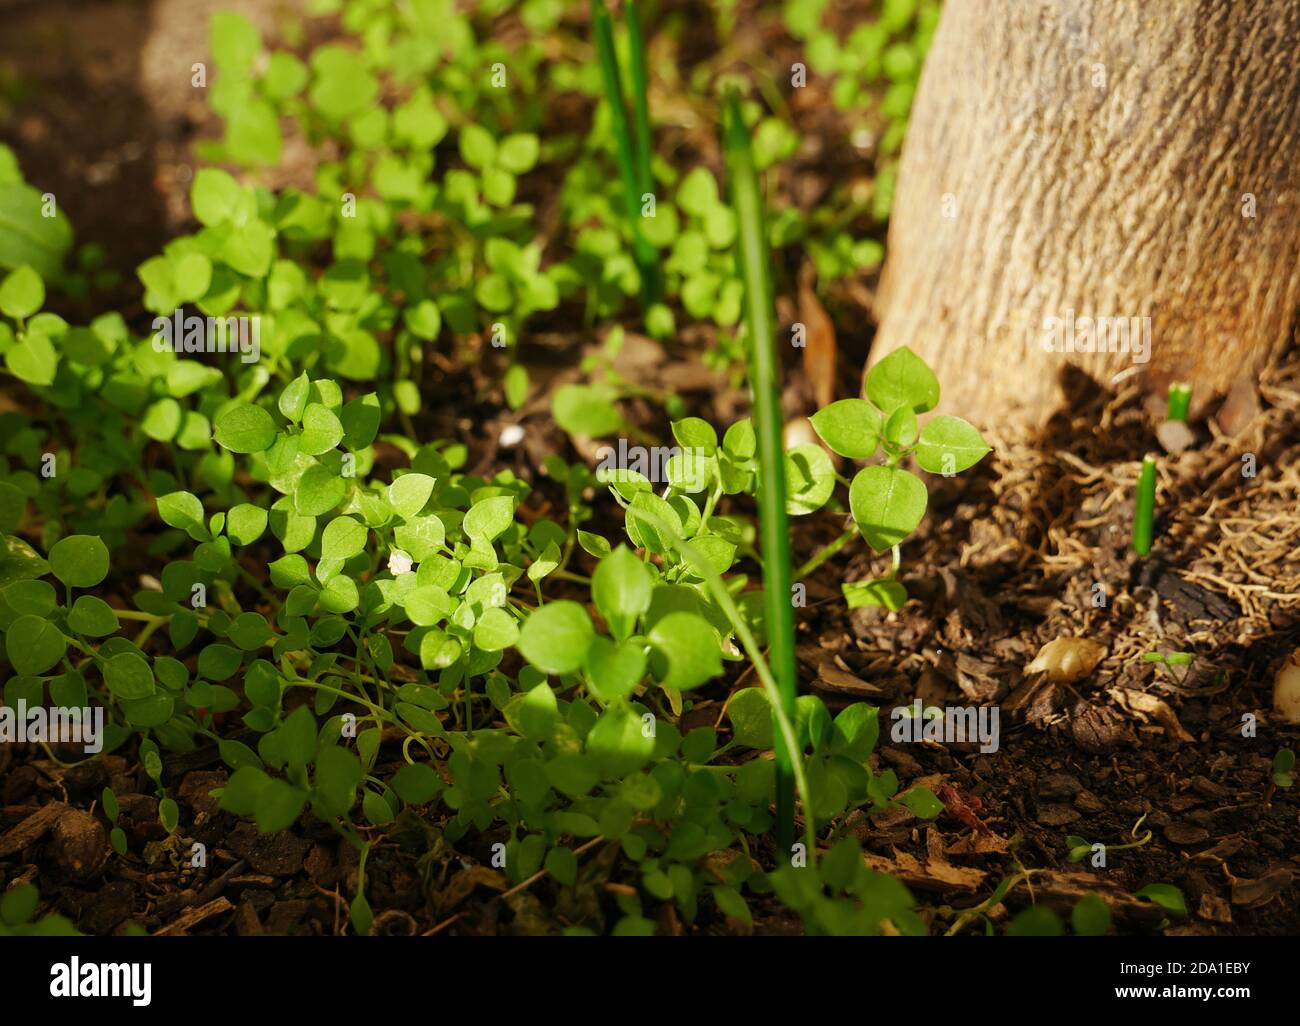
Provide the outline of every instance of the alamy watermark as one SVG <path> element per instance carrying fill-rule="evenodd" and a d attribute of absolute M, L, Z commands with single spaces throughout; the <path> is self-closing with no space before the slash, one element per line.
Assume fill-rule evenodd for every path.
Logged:
<path fill-rule="evenodd" d="M 891 712 L 892 724 L 890 737 L 896 743 L 914 743 L 924 741 L 947 743 L 979 742 L 981 753 L 989 754 L 998 751 L 1000 710 L 997 706 L 971 706 L 925 707 L 919 698 L 910 705 L 895 707 Z"/>
<path fill-rule="evenodd" d="M 260 319 L 259 315 L 221 317 L 188 315 L 181 306 L 175 310 L 171 317 L 156 316 L 152 323 L 153 336 L 152 342 L 155 352 L 194 353 L 240 353 L 242 362 L 253 363 L 260 359 Z"/>
<path fill-rule="evenodd" d="M 151 1001 L 151 963 L 82 963 L 78 956 L 72 956 L 69 961 L 56 963 L 51 966 L 50 995 L 57 998 L 109 997 L 114 998 L 131 998 L 133 1006 L 148 1006 Z"/>
<path fill-rule="evenodd" d="M 79 743 L 86 754 L 97 754 L 103 749 L 104 707 L 56 707 L 28 706 L 24 699 L 18 699 L 16 707 L 0 706 L 0 743 L 37 742 L 51 743 L 56 742 Z"/>
<path fill-rule="evenodd" d="M 1131 355 L 1134 364 L 1146 364 L 1151 359 L 1151 318 L 1130 316 L 1076 316 L 1074 309 L 1067 309 L 1063 316 L 1048 315 L 1043 318 L 1040 344 L 1044 352 L 1067 353 L 1115 353 Z"/>
<path fill-rule="evenodd" d="M 703 449 L 694 447 L 629 445 L 627 438 L 619 438 L 617 446 L 603 445 L 597 451 L 597 476 L 602 479 L 616 476 L 618 471 L 630 471 L 640 475 L 654 484 L 670 484 L 690 492 L 701 492 L 708 483 L 709 458 Z"/>

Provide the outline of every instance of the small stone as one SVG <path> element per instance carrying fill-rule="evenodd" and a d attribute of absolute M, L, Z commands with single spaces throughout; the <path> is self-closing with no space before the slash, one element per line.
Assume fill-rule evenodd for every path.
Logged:
<path fill-rule="evenodd" d="M 1070 798 L 1081 791 L 1081 785 L 1078 779 L 1072 775 L 1061 773 L 1050 773 L 1038 780 L 1037 789 L 1038 796 L 1045 799 Z"/>
<path fill-rule="evenodd" d="M 499 445 L 503 448 L 510 448 L 516 445 L 523 440 L 525 434 L 523 426 L 515 424 L 511 424 L 504 427 L 501 432 L 499 440 Z"/>
<path fill-rule="evenodd" d="M 304 857 L 311 843 L 286 831 L 265 835 L 259 832 L 254 824 L 242 821 L 231 834 L 229 847 L 237 854 L 244 859 L 258 872 L 274 876 L 286 876 L 296 874 L 302 867 Z"/>
<path fill-rule="evenodd" d="M 1182 846 L 1193 846 L 1203 843 L 1208 839 L 1209 835 L 1206 829 L 1182 822 L 1174 821 L 1164 828 L 1164 835 L 1169 842 Z"/>
<path fill-rule="evenodd" d="M 1183 452 L 1194 445 L 1196 441 L 1195 434 L 1185 421 L 1173 421 L 1165 420 L 1157 426 L 1156 433 L 1158 440 L 1167 453 L 1178 454 Z"/>
<path fill-rule="evenodd" d="M 1048 804 L 1040 807 L 1036 820 L 1041 824 L 1053 827 L 1065 826 L 1080 819 L 1080 813 L 1070 806 L 1059 804 Z"/>
<path fill-rule="evenodd" d="M 196 815 L 205 814 L 209 816 L 215 815 L 219 809 L 219 799 L 211 795 L 211 791 L 224 787 L 228 780 L 228 773 L 224 770 L 216 770 L 210 771 L 196 770 L 185 774 L 178 790 L 179 795 L 192 809 Z"/>
<path fill-rule="evenodd" d="M 106 831 L 97 818 L 89 813 L 79 810 L 66 810 L 54 826 L 52 842 L 53 852 L 60 867 L 73 879 L 79 881 L 90 880 L 100 873 L 108 859 L 109 850 Z"/>
<path fill-rule="evenodd" d="M 307 914 L 310 908 L 310 903 L 305 900 L 277 901 L 272 907 L 267 917 L 265 925 L 265 932 L 274 935 L 283 935 L 292 932 L 292 928 L 298 925 Z"/>

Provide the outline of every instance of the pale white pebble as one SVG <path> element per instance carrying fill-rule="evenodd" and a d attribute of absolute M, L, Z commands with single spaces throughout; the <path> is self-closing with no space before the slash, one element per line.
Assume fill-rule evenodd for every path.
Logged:
<path fill-rule="evenodd" d="M 511 424 L 504 427 L 500 435 L 499 441 L 499 445 L 504 448 L 509 448 L 518 444 L 523 438 L 525 433 L 523 427 L 517 424 Z"/>

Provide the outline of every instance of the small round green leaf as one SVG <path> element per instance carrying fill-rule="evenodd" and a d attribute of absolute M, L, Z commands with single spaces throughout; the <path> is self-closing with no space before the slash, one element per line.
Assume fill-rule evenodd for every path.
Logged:
<path fill-rule="evenodd" d="M 722 673 L 721 644 L 713 627 L 700 615 L 683 611 L 675 611 L 667 614 L 657 621 L 647 637 L 655 649 L 650 661 L 653 671 L 664 686 L 682 690 L 693 688 Z"/>
<path fill-rule="evenodd" d="M 633 632 L 637 618 L 649 608 L 653 584 L 650 574 L 643 563 L 625 546 L 621 545 L 608 556 L 602 559 L 593 575 L 591 588 L 593 602 L 607 622 L 613 635 L 622 641 Z"/>
<path fill-rule="evenodd" d="M 864 399 L 850 398 L 832 403 L 816 413 L 810 419 L 813 428 L 830 449 L 839 455 L 854 459 L 867 459 L 873 456 L 878 447 L 882 424 L 881 413 Z"/>
<path fill-rule="evenodd" d="M 808 443 L 796 446 L 785 453 L 784 460 L 786 479 L 786 510 L 788 515 L 804 515 L 820 510 L 831 496 L 835 485 L 835 471 L 829 455 L 818 445 Z"/>
<path fill-rule="evenodd" d="M 303 429 L 299 438 L 302 452 L 314 456 L 320 455 L 334 449 L 344 437 L 344 430 L 339 418 L 327 407 L 319 403 L 310 403 L 306 408 L 302 419 Z"/>
<path fill-rule="evenodd" d="M 71 629 L 80 634 L 90 637 L 105 637 L 118 631 L 119 622 L 116 614 L 112 607 L 99 598 L 89 595 L 82 595 L 77 598 L 69 613 L 68 622 Z"/>
<path fill-rule="evenodd" d="M 421 512 L 431 495 L 435 484 L 435 479 L 427 475 L 419 473 L 408 473 L 396 478 L 388 488 L 388 500 L 394 511 L 405 520 L 410 520 Z"/>
<path fill-rule="evenodd" d="M 321 545 L 322 558 L 346 560 L 364 551 L 369 532 L 365 525 L 349 516 L 340 516 L 329 522 L 323 531 Z"/>
<path fill-rule="evenodd" d="M 550 674 L 572 673 L 583 665 L 594 636 L 594 629 L 586 610 L 578 603 L 567 600 L 549 602 L 534 612 L 525 623 L 518 642 L 518 649 L 531 664 Z"/>
<path fill-rule="evenodd" d="M 932 473 L 949 475 L 961 472 L 976 464 L 991 450 L 977 430 L 961 418 L 946 415 L 935 417 L 925 424 L 920 433 L 920 440 L 915 452 L 916 463 L 923 469 Z"/>
<path fill-rule="evenodd" d="M 854 478 L 850 488 L 850 504 L 853 518 L 870 546 L 877 551 L 883 551 L 902 541 L 917 527 L 925 513 L 928 497 L 924 483 L 910 472 L 897 468 L 872 466 L 863 469 Z"/>
<path fill-rule="evenodd" d="M 13 319 L 20 320 L 30 317 L 40 309 L 45 300 L 45 291 L 44 284 L 39 274 L 29 265 L 24 264 L 9 273 L 0 284 L 0 312 Z"/>
<path fill-rule="evenodd" d="M 144 656 L 136 652 L 121 652 L 107 660 L 103 669 L 104 678 L 110 692 L 120 700 L 127 701 L 145 698 L 154 693 L 155 687 L 153 670 Z"/>
<path fill-rule="evenodd" d="M 109 554 L 107 546 L 99 537 L 90 535 L 71 535 L 56 542 L 49 552 L 49 563 L 54 576 L 69 587 L 88 588 L 101 583 L 108 574 Z"/>
<path fill-rule="evenodd" d="M 241 454 L 250 454 L 264 451 L 274 443 L 277 434 L 274 420 L 269 412 L 259 406 L 246 403 L 234 407 L 217 417 L 214 428 L 214 437 L 219 444 L 230 451 Z"/>
<path fill-rule="evenodd" d="M 235 505 L 228 513 L 226 524 L 226 535 L 237 545 L 249 545 L 256 541 L 265 531 L 268 521 L 268 512 L 262 508 L 247 503 Z"/>
<path fill-rule="evenodd" d="M 31 615 L 23 615 L 13 622 L 6 632 L 6 654 L 14 669 L 21 675 L 32 676 L 43 674 L 57 664 L 65 656 L 66 642 L 62 634 L 54 625 L 43 618 Z"/>
<path fill-rule="evenodd" d="M 922 359 L 905 345 L 892 352 L 873 367 L 868 374 L 866 386 L 868 398 L 883 412 L 888 414 L 901 405 L 907 406 L 917 413 L 922 413 L 934 408 L 939 400 L 940 391 L 938 379 Z"/>
<path fill-rule="evenodd" d="M 505 610 L 498 607 L 488 607 L 483 612 L 475 624 L 473 633 L 474 645 L 485 651 L 500 651 L 512 645 L 517 641 L 520 632 L 516 620 Z"/>

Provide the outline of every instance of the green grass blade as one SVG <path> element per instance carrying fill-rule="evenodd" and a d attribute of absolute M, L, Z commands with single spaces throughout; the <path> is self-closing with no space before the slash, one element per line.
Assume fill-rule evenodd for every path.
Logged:
<path fill-rule="evenodd" d="M 775 347 L 774 314 L 762 196 L 748 133 L 741 118 L 738 98 L 729 94 L 725 111 L 724 148 L 738 230 L 738 255 L 745 292 L 745 319 L 751 347 L 749 366 L 760 471 L 760 536 L 765 578 L 765 609 L 771 668 L 778 683 L 786 714 L 794 716 L 796 672 L 789 536 L 786 508 L 783 433 L 779 388 L 779 363 Z M 776 746 L 778 842 L 787 852 L 793 839 L 793 793 L 792 754 L 778 733 Z"/>
<path fill-rule="evenodd" d="M 1169 386 L 1167 405 L 1167 421 L 1186 421 L 1189 414 L 1192 391 L 1191 386 L 1185 383 L 1174 383 Z"/>
<path fill-rule="evenodd" d="M 591 18 L 615 139 L 616 151 L 625 197 L 625 211 L 632 237 L 634 259 L 641 274 L 643 306 L 649 306 L 651 283 L 657 278 L 657 254 L 643 237 L 640 228 L 642 191 L 638 188 L 638 176 L 614 40 L 612 19 L 603 0 L 591 0 Z"/>
<path fill-rule="evenodd" d="M 643 196 L 654 191 L 651 163 L 653 151 L 648 106 L 648 79 L 645 47 L 637 5 L 633 0 L 627 0 L 626 11 L 635 135 L 637 195 Z M 648 303 L 657 301 L 661 293 L 661 283 L 657 259 L 651 266 L 651 276 L 647 284 L 646 293 Z"/>
<path fill-rule="evenodd" d="M 1156 486 L 1156 458 L 1148 454 L 1143 460 L 1136 495 L 1132 542 L 1134 550 L 1141 556 L 1146 556 L 1149 552 L 1152 544 Z"/>

